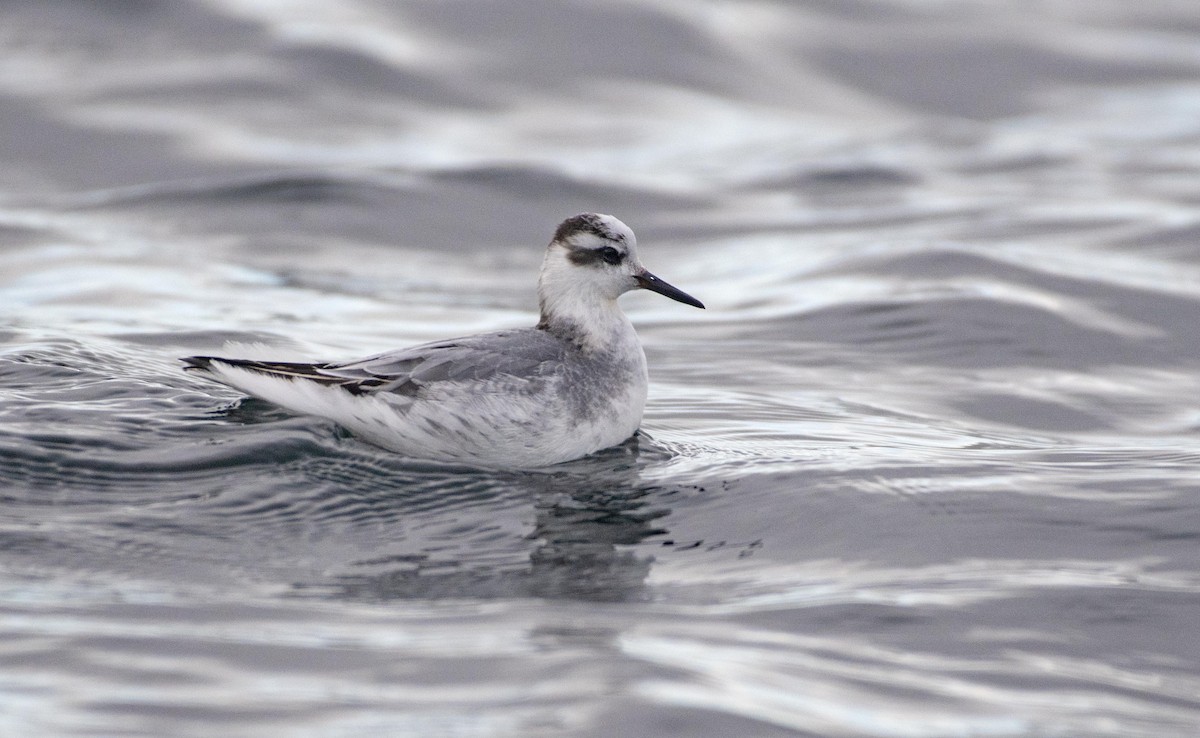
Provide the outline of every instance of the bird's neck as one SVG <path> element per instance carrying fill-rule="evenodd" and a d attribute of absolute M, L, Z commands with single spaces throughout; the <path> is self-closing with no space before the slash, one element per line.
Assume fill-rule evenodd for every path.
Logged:
<path fill-rule="evenodd" d="M 595 295 L 567 294 L 555 298 L 542 295 L 540 302 L 540 319 L 537 327 L 586 351 L 601 351 L 611 349 L 615 344 L 628 340 L 631 335 L 635 336 L 632 325 L 618 305 L 616 299 L 600 298 Z"/>

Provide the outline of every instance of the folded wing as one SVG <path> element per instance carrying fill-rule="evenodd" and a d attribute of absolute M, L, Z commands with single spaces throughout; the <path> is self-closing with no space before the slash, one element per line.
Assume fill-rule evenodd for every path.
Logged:
<path fill-rule="evenodd" d="M 317 363 L 265 361 L 202 356 L 184 358 L 187 370 L 210 371 L 214 361 L 238 368 L 285 379 L 317 382 L 322 385 L 339 387 L 352 394 L 394 393 L 414 396 L 423 387 L 445 381 L 484 381 L 502 375 L 520 379 L 540 377 L 548 367 L 558 363 L 567 349 L 565 344 L 545 331 L 531 328 L 485 334 L 424 344 L 344 363 L 333 362 Z"/>

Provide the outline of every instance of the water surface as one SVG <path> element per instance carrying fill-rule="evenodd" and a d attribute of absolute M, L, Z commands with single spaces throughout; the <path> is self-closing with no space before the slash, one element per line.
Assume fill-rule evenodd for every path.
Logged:
<path fill-rule="evenodd" d="M 1200 12 L 1184 2 L 939 3 L 898 0 L 835 3 L 525 2 L 14 2 L 0 13 L 0 485 L 0 733 L 17 735 L 1194 736 L 1200 726 L 1200 353 Z M 557 221 L 582 210 L 612 212 L 636 229 L 647 266 L 709 305 L 703 314 L 647 293 L 623 298 L 650 357 L 651 395 L 641 437 L 620 448 L 541 472 L 482 472 L 407 460 L 364 443 L 323 420 L 295 416 L 180 371 L 177 356 L 239 350 L 332 359 L 534 321 L 536 265 Z"/>

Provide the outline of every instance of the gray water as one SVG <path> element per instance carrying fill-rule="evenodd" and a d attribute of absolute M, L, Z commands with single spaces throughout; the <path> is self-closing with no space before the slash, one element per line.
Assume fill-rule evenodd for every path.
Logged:
<path fill-rule="evenodd" d="M 779 2 L 232 0 L 7 0 L 0 10 L 0 734 L 7 736 L 1193 736 L 1200 732 L 1200 9 L 1192 0 L 1021 2 L 874 0 Z M 636 230 L 647 266 L 709 305 L 703 313 L 646 293 L 623 298 L 648 350 L 652 388 L 641 437 L 623 447 L 539 473 L 486 473 L 406 460 L 360 441 L 326 421 L 295 416 L 181 372 L 177 356 L 227 351 L 341 360 L 432 339 L 534 322 L 536 265 L 557 221 L 586 210 L 614 213 Z"/>

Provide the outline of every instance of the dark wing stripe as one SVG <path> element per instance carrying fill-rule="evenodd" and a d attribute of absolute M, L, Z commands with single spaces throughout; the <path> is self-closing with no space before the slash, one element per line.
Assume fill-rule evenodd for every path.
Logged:
<path fill-rule="evenodd" d="M 317 364 L 282 362 L 271 362 L 215 357 L 198 356 L 185 358 L 186 369 L 210 371 L 212 362 L 219 362 L 234 367 L 273 376 L 305 379 L 327 384 L 337 384 L 345 381 L 344 377 L 333 377 L 320 372 L 329 364 Z"/>
<path fill-rule="evenodd" d="M 213 357 L 189 357 L 184 359 L 186 369 L 210 371 L 212 362 L 219 362 L 234 367 L 289 380 L 300 379 L 342 389 L 353 395 L 368 394 L 381 388 L 407 395 L 415 395 L 418 384 L 406 376 L 394 377 L 371 375 L 360 377 L 348 377 L 343 374 L 330 372 L 338 369 L 339 365 L 328 363 L 313 364 L 290 362 L 273 362 Z"/>

